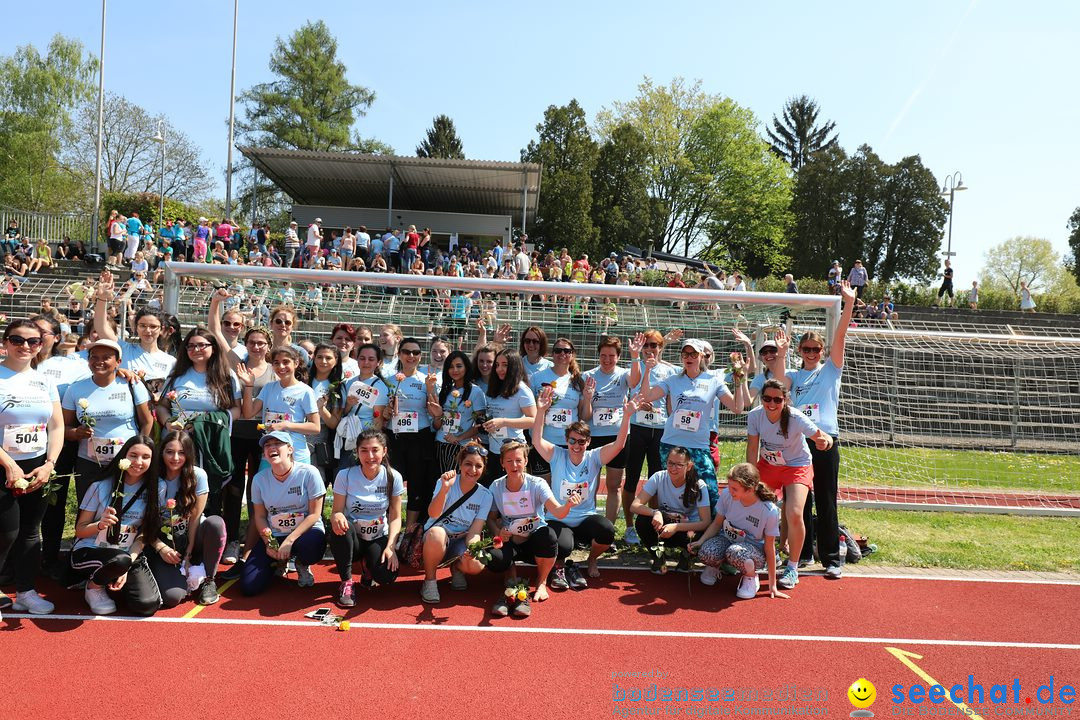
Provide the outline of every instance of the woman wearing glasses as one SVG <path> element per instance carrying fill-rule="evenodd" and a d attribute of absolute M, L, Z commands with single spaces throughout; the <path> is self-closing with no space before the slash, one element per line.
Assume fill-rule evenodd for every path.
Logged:
<path fill-rule="evenodd" d="M 392 466 L 402 474 L 406 481 L 408 489 L 406 520 L 407 531 L 416 525 L 430 502 L 434 489 L 434 436 L 428 402 L 437 401 L 436 378 L 419 371 L 419 364 L 423 353 L 419 340 L 410 337 L 402 340 L 398 347 L 397 366 L 393 374 L 383 377 L 391 393 L 387 408 L 393 434 L 390 445 Z"/>
<path fill-rule="evenodd" d="M 428 508 L 428 520 L 425 526 L 423 551 L 424 579 L 421 591 L 422 601 L 437 604 L 440 600 L 435 572 L 439 565 L 450 562 L 452 590 L 467 590 L 466 575 L 476 575 L 483 571 L 484 565 L 466 553 L 466 547 L 479 539 L 491 509 L 492 497 L 490 491 L 480 483 L 484 475 L 488 459 L 488 451 L 476 440 L 465 443 L 458 451 L 456 459 L 457 471 L 449 470 L 440 477 L 438 488 Z"/>
<path fill-rule="evenodd" d="M 290 347 L 300 356 L 300 363 L 305 367 L 310 366 L 311 359 L 309 353 L 301 346 L 293 341 L 292 333 L 298 329 L 298 323 L 296 315 L 292 308 L 285 306 L 279 306 L 270 311 L 270 329 L 272 333 L 272 347 L 276 348 L 285 346 Z"/>
<path fill-rule="evenodd" d="M 791 411 L 783 381 L 773 378 L 764 383 L 760 397 L 761 405 L 748 413 L 746 460 L 756 466 L 764 484 L 783 497 L 784 526 L 781 539 L 781 547 L 787 544 L 788 562 L 777 578 L 778 586 L 787 589 L 793 588 L 798 582 L 797 566 L 806 534 L 803 513 L 807 496 L 814 485 L 814 472 L 806 437 L 813 440 L 818 451 L 825 452 L 833 446 L 833 438 L 802 413 Z"/>
<path fill-rule="evenodd" d="M 226 301 L 230 296 L 229 290 L 225 288 L 218 288 L 211 296 L 207 328 L 215 335 L 226 351 L 236 350 L 240 360 L 243 360 L 241 336 L 245 322 L 245 316 L 237 309 L 228 309 L 222 314 L 220 310 L 222 302 Z"/>
<path fill-rule="evenodd" d="M 689 533 L 701 533 L 711 522 L 711 506 L 705 482 L 697 474 L 691 451 L 684 447 L 673 447 L 666 455 L 666 470 L 655 473 L 645 481 L 631 505 L 631 510 L 635 515 L 635 526 L 645 548 L 658 548 L 662 544 L 668 547 L 686 547 L 691 540 Z M 658 553 L 654 557 L 650 570 L 658 575 L 666 572 L 666 556 Z M 689 570 L 689 560 L 684 556 L 679 569 Z M 656 508 L 649 506 L 654 497 Z"/>
<path fill-rule="evenodd" d="M 670 411 L 660 445 L 661 456 L 667 456 L 674 447 L 681 447 L 689 450 L 698 477 L 704 481 L 708 490 L 709 506 L 714 505 L 719 496 L 715 465 L 710 454 L 710 424 L 714 403 L 718 401 L 731 412 L 739 415 L 745 406 L 746 379 L 741 356 L 732 354 L 736 392 L 732 394 L 724 382 L 722 373 L 701 370 L 701 357 L 707 348 L 701 340 L 691 339 L 683 342 L 681 348 L 682 372 L 670 376 L 660 381 L 656 387 L 651 387 L 649 375 L 643 375 L 641 394 L 647 402 L 655 402 L 667 397 Z M 656 366 L 656 360 L 650 360 L 645 365 Z"/>
<path fill-rule="evenodd" d="M 552 361 L 546 357 L 548 350 L 548 338 L 544 330 L 536 326 L 529 326 L 522 334 L 519 350 L 522 364 L 529 382 L 531 385 L 531 377 L 535 374 L 552 367 Z"/>
<path fill-rule="evenodd" d="M 648 462 L 648 476 L 662 470 L 663 461 L 660 452 L 660 444 L 668 417 L 667 400 L 663 399 L 654 403 L 645 403 L 635 413 L 631 421 L 629 438 L 626 445 L 626 468 L 621 496 L 621 501 L 626 523 L 625 540 L 628 544 L 638 544 L 639 540 L 630 507 L 636 494 L 643 467 Z M 654 387 L 663 380 L 677 373 L 679 368 L 660 359 L 665 345 L 665 337 L 656 329 L 650 329 L 643 333 L 637 333 L 629 344 L 631 363 L 628 380 L 631 395 L 640 392 L 643 373 L 647 370 L 649 375 L 649 384 Z M 608 517 L 612 519 L 610 507 Z"/>
<path fill-rule="evenodd" d="M 169 376 L 176 362 L 176 358 L 159 348 L 158 343 L 163 324 L 160 315 L 152 310 L 144 308 L 135 315 L 135 325 L 138 336 L 138 344 L 119 340 L 115 329 L 107 320 L 107 304 L 114 298 L 114 288 L 111 282 L 99 284 L 95 297 L 94 328 L 100 338 L 119 342 L 124 360 L 120 366 L 138 373 L 148 383 L 156 381 L 155 388 L 160 386 L 160 382 Z"/>
<path fill-rule="evenodd" d="M 41 561 L 41 523 L 47 505 L 42 488 L 47 484 L 63 446 L 64 425 L 59 396 L 53 381 L 30 366 L 42 343 L 42 331 L 33 320 L 18 320 L 8 324 L 3 333 L 4 358 L 0 363 L 0 454 L 0 463 L 6 476 L 0 486 L 0 567 L 11 553 L 17 593 L 13 610 L 45 615 L 53 611 L 54 605 L 38 595 L 35 584 Z"/>
<path fill-rule="evenodd" d="M 845 350 L 846 332 L 851 320 L 856 294 L 849 282 L 841 283 L 842 311 L 826 358 L 824 338 L 819 333 L 807 332 L 800 338 L 798 347 L 802 360 L 801 368 L 787 375 L 786 384 L 790 391 L 794 406 L 832 438 L 832 443 L 826 450 L 810 449 L 813 463 L 814 491 L 811 501 L 805 504 L 804 521 L 809 526 L 813 505 L 817 504 L 816 537 L 820 561 L 826 569 L 826 577 L 837 579 L 842 576 L 842 563 L 839 553 L 839 537 L 837 509 L 839 462 L 837 412 Z M 812 543 L 804 543 L 803 559 L 812 560 Z"/>
<path fill-rule="evenodd" d="M 576 348 L 568 338 L 557 338 L 552 349 L 553 359 L 551 367 L 530 375 L 530 386 L 535 397 L 547 386 L 553 390 L 551 406 L 543 415 L 543 437 L 548 443 L 565 448 L 565 431 L 572 423 L 591 413 L 592 396 L 596 388 L 596 379 L 583 377 L 576 361 Z M 550 473 L 550 466 L 542 455 L 538 455 L 531 470 L 536 474 L 547 477 Z"/>
<path fill-rule="evenodd" d="M 260 418 L 266 432 L 283 432 L 289 435 L 296 462 L 308 464 L 311 459 L 306 437 L 317 435 L 321 429 L 318 404 L 314 390 L 307 383 L 306 365 L 302 365 L 299 353 L 290 346 L 277 346 L 270 352 L 270 360 L 276 379 L 263 387 L 258 396 L 253 398 L 255 375 L 243 364 L 237 365 L 236 374 L 242 384 L 242 416 L 246 419 Z M 260 468 L 266 468 L 267 460 L 265 452 Z"/>

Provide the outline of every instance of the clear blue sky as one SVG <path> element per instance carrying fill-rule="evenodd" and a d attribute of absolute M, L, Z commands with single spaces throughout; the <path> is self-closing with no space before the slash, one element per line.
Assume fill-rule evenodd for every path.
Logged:
<path fill-rule="evenodd" d="M 452 116 L 469 158 L 517 161 L 547 106 L 577 98 L 591 118 L 614 100 L 631 98 L 644 74 L 663 84 L 676 76 L 703 80 L 705 91 L 725 95 L 754 111 L 763 125 L 792 96 L 805 93 L 819 101 L 823 117 L 836 121 L 841 144 L 850 152 L 866 142 L 888 163 L 916 153 L 940 180 L 957 169 L 971 190 L 957 194 L 953 234 L 959 288 L 976 276 L 986 249 L 1014 235 L 1048 237 L 1060 253 L 1067 251 L 1065 222 L 1080 200 L 1076 169 L 1080 153 L 1080 105 L 1076 75 L 1080 65 L 1080 3 L 996 0 L 804 3 L 671 2 L 663 6 L 646 2 L 444 3 L 297 2 L 241 0 L 236 90 L 270 79 L 268 59 L 276 37 L 286 37 L 306 20 L 323 19 L 338 38 L 351 81 L 374 89 L 378 99 L 359 124 L 362 134 L 387 142 L 400 154 L 410 155 L 437 113 Z M 147 3 L 143 0 L 109 0 L 105 85 L 156 114 L 163 112 L 202 147 L 208 161 L 221 170 L 225 167 L 232 17 L 231 0 Z M 99 51 L 100 4 L 92 0 L 22 3 L 6 10 L 9 41 L 44 46 L 55 32 L 78 38 L 95 54 Z"/>

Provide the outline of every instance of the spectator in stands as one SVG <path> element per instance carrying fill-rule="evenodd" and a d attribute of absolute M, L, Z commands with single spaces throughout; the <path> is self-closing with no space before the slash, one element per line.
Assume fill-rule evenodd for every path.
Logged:
<path fill-rule="evenodd" d="M 391 230 L 388 237 L 384 237 L 384 250 L 386 255 L 388 255 L 388 267 L 394 268 L 395 272 L 400 272 L 401 266 L 401 245 L 400 230 L 395 228 Z"/>
<path fill-rule="evenodd" d="M 108 253 L 107 264 L 116 267 L 120 266 L 123 254 L 123 242 L 126 231 L 126 218 L 119 214 L 117 210 L 111 210 L 108 222 Z"/>
<path fill-rule="evenodd" d="M 65 309 L 63 314 L 67 325 L 70 327 L 70 330 L 80 335 L 83 333 L 85 321 L 85 313 L 79 300 L 72 298 L 69 301 L 69 306 Z"/>
<path fill-rule="evenodd" d="M 794 279 L 792 274 L 789 273 L 784 276 L 785 288 L 785 293 L 798 294 L 799 292 L 797 284 Z"/>
<path fill-rule="evenodd" d="M 59 259 L 71 259 L 70 254 L 74 248 L 69 237 L 66 234 L 57 246 L 56 251 L 56 257 Z"/>
<path fill-rule="evenodd" d="M 979 289 L 977 280 L 972 282 L 972 287 L 968 294 L 968 299 L 969 307 L 973 310 L 978 310 L 979 294 Z"/>
<path fill-rule="evenodd" d="M 27 260 L 29 269 L 31 273 L 36 273 L 43 268 L 50 268 L 53 264 L 52 254 L 47 242 L 44 238 L 40 238 L 36 242 Z"/>
<path fill-rule="evenodd" d="M 856 259 L 853 267 L 849 273 L 848 278 L 848 282 L 855 290 L 857 298 L 861 299 L 863 293 L 868 280 L 868 275 L 866 269 L 864 268 L 861 260 Z"/>
<path fill-rule="evenodd" d="M 361 259 L 366 266 L 372 243 L 372 239 L 365 226 L 361 225 L 355 235 L 355 257 Z"/>
<path fill-rule="evenodd" d="M 526 251 L 524 243 L 523 242 L 514 258 L 514 268 L 517 280 L 524 280 L 527 278 L 531 265 L 530 258 Z"/>
<path fill-rule="evenodd" d="M 889 295 L 885 295 L 878 305 L 877 307 L 879 320 L 898 320 L 898 314 L 895 310 L 895 306 Z"/>
<path fill-rule="evenodd" d="M 297 229 L 298 226 L 296 221 L 292 221 L 286 233 L 285 242 L 285 266 L 290 268 L 294 266 L 296 257 L 300 249 L 300 244 Z"/>
<path fill-rule="evenodd" d="M 953 282 L 954 272 L 951 266 L 951 261 L 947 258 L 944 262 L 943 281 L 941 286 L 938 291 L 937 300 L 932 307 L 938 307 L 941 305 L 943 296 L 947 293 L 950 299 L 949 304 L 950 308 L 954 303 L 954 295 Z"/>
<path fill-rule="evenodd" d="M 1021 281 L 1019 293 L 1020 301 L 1020 307 L 1021 311 L 1031 313 L 1035 311 L 1036 305 L 1026 281 Z"/>
<path fill-rule="evenodd" d="M 2 239 L 0 239 L 0 245 L 5 253 L 13 254 L 17 247 L 22 236 L 17 220 L 11 219 Z"/>
<path fill-rule="evenodd" d="M 830 294 L 839 294 L 839 289 L 842 278 L 842 269 L 839 261 L 835 260 L 834 259 L 828 273 L 828 285 Z"/>
<path fill-rule="evenodd" d="M 133 211 L 126 222 L 126 232 L 124 254 L 124 261 L 130 263 L 139 247 L 141 243 L 143 225 L 140 219 L 138 211 Z"/>
<path fill-rule="evenodd" d="M 304 267 L 312 268 L 315 267 L 316 259 L 320 257 L 320 250 L 322 241 L 321 218 L 317 218 L 307 227 L 307 235 L 304 250 Z"/>

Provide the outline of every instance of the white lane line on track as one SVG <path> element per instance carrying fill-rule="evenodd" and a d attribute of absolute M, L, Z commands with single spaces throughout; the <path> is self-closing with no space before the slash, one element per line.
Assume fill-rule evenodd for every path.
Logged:
<path fill-rule="evenodd" d="M 850 573 L 844 575 L 842 582 L 865 578 L 891 580 L 921 580 L 939 582 L 967 582 L 1005 584 L 1035 585 L 1080 586 L 1080 576 L 1075 580 L 989 578 L 979 577 L 964 577 L 939 575 L 876 574 L 872 573 Z M 599 564 L 599 569 L 614 571 L 624 570 L 631 571 L 650 571 L 650 568 L 643 566 L 624 566 Z M 800 578 L 809 577 L 824 577 L 824 570 L 804 571 L 800 570 L 799 574 Z"/>
<path fill-rule="evenodd" d="M 895 638 L 795 635 L 705 632 L 696 632 L 512 626 L 475 626 L 380 623 L 350 621 L 351 629 L 456 632 L 503 633 L 631 637 L 640 637 L 772 641 L 847 643 L 872 644 L 982 647 L 1028 649 L 1080 650 L 1080 644 L 1019 642 L 920 638 Z M 322 628 L 328 627 L 313 621 L 227 618 L 209 618 L 58 615 L 34 615 L 19 613 L 8 613 L 3 617 L 43 621 L 52 620 L 187 624 Z"/>

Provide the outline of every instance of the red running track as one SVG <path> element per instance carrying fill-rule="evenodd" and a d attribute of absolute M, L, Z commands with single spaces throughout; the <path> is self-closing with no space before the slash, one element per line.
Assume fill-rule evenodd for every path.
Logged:
<path fill-rule="evenodd" d="M 1025 696 L 1054 675 L 1056 685 L 1080 686 L 1080 586 L 855 578 L 834 582 L 806 576 L 788 600 L 736 601 L 731 577 L 710 589 L 673 572 L 661 577 L 634 570 L 609 570 L 584 593 L 565 592 L 537 605 L 530 619 L 494 619 L 486 612 L 499 587 L 494 575 L 475 578 L 469 591 L 454 593 L 442 582 L 443 604 L 425 607 L 418 601 L 419 577 L 409 575 L 390 588 L 358 593 L 358 607 L 344 614 L 357 626 L 344 633 L 302 618 L 304 612 L 330 603 L 336 582 L 326 565 L 317 568 L 315 590 L 301 590 L 284 580 L 260 598 L 243 598 L 231 587 L 218 605 L 205 608 L 192 620 L 178 621 L 195 606 L 186 604 L 145 621 L 5 618 L 0 645 L 12 668 L 49 681 L 23 683 L 0 704 L 0 717 L 86 717 L 81 701 L 91 687 L 122 687 L 115 709 L 137 717 L 250 717 L 368 715 L 417 718 L 606 717 L 629 712 L 692 716 L 749 708 L 812 708 L 843 716 L 853 709 L 846 699 L 846 686 L 863 675 L 878 686 L 877 717 L 897 716 L 897 711 L 955 707 L 894 705 L 888 701 L 892 685 L 925 682 L 884 648 L 895 647 L 923 656 L 913 663 L 945 686 L 966 681 L 969 674 L 986 687 L 1019 679 Z M 743 692 L 771 690 L 774 698 L 816 691 L 816 700 L 634 702 L 614 700 L 619 690 L 647 690 L 654 683 L 661 688 L 731 688 L 737 699 Z M 54 592 L 59 614 L 87 614 L 79 593 Z M 981 646 L 970 643 L 1043 643 L 1062 647 Z M 651 671 L 666 675 L 650 678 L 614 676 Z M 977 706 L 988 718 L 1003 707 Z"/>

